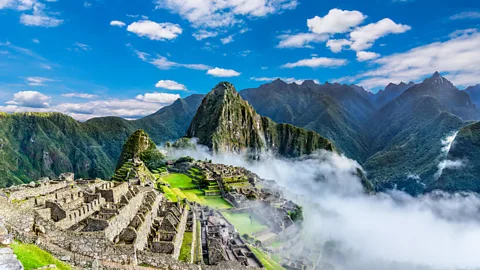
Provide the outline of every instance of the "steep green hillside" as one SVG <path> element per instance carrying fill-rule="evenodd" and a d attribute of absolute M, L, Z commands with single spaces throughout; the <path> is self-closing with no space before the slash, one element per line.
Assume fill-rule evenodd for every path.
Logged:
<path fill-rule="evenodd" d="M 475 123 L 462 128 L 458 133 L 448 154 L 447 159 L 453 161 L 460 161 L 464 164 L 462 167 L 454 169 L 450 168 L 446 168 L 438 180 L 429 186 L 429 190 L 436 189 L 440 189 L 450 191 L 469 191 L 480 192 L 480 123 Z"/>
<path fill-rule="evenodd" d="M 79 177 L 96 176 L 106 178 L 110 176 L 115 163 L 104 153 L 101 146 L 85 132 L 80 123 L 67 116 L 57 113 L 19 113 L 15 114 L 0 114 L 0 136 L 1 140 L 0 157 L 0 185 L 4 186 L 26 182 L 45 176 L 54 177 L 63 172 L 73 172 Z"/>
<path fill-rule="evenodd" d="M 372 155 L 364 164 L 364 168 L 368 173 L 368 178 L 380 189 L 397 187 L 414 194 L 422 192 L 433 180 L 433 176 L 437 169 L 437 165 L 440 160 L 442 146 L 441 142 L 448 134 L 457 130 L 465 124 L 459 117 L 448 112 L 447 108 L 440 103 L 436 98 L 425 96 L 412 102 L 398 103 L 391 103 L 380 110 L 370 123 L 372 127 L 371 131 L 372 137 Z"/>
<path fill-rule="evenodd" d="M 211 92 L 207 94 L 197 112 L 186 134 L 187 137 L 195 137 L 199 139 L 199 143 L 207 146 L 217 152 L 242 152 L 247 151 L 256 158 L 263 151 L 270 150 L 277 154 L 285 156 L 292 157 L 311 153 L 317 149 L 333 149 L 333 145 L 326 139 L 314 132 L 286 124 L 277 124 L 269 118 L 258 115 L 251 105 L 240 97 L 232 84 L 226 82 L 222 82 L 215 87 Z"/>
<path fill-rule="evenodd" d="M 130 135 L 138 129 L 143 129 L 147 132 L 153 134 L 152 139 L 155 143 L 160 144 L 170 140 L 174 140 L 184 135 L 203 97 L 202 95 L 193 95 L 184 99 L 179 99 L 169 106 L 164 107 L 154 114 L 138 120 L 130 121 L 116 117 L 109 117 L 95 118 L 83 123 L 78 122 L 68 116 L 58 113 L 20 113 L 12 114 L 0 113 L 0 187 L 9 186 L 13 184 L 27 183 L 40 177 L 47 176 L 53 178 L 64 172 L 74 172 L 76 177 L 91 178 L 97 177 L 108 179 L 113 175 L 124 143 Z"/>
<path fill-rule="evenodd" d="M 350 113 L 332 97 L 320 91 L 314 90 L 314 82 L 306 81 L 301 86 L 294 83 L 288 84 L 280 80 L 277 80 L 271 83 L 262 85 L 258 88 L 247 89 L 240 92 L 240 95 L 252 105 L 259 114 L 269 117 L 277 123 L 286 123 L 312 130 L 327 138 L 333 142 L 339 151 L 344 153 L 349 157 L 357 160 L 361 162 L 365 160 L 368 152 L 366 132 L 361 125 L 355 118 L 351 117 Z"/>

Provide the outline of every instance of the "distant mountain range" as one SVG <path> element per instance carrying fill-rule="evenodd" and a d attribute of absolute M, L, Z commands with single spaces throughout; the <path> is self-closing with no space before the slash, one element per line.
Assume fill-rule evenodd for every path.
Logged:
<path fill-rule="evenodd" d="M 181 99 L 151 115 L 135 121 L 114 117 L 95 118 L 83 123 L 78 122 L 67 116 L 56 113 L 41 114 L 35 113 L 0 114 L 0 185 L 9 185 L 33 180 L 41 176 L 53 176 L 66 171 L 73 171 L 80 177 L 97 177 L 108 178 L 112 176 L 124 141 L 137 129 L 144 129 L 157 145 L 186 136 L 200 138 L 200 142 L 216 150 L 259 150 L 276 145 L 275 151 L 284 156 L 296 156 L 310 152 L 317 148 L 325 148 L 329 139 L 338 151 L 359 162 L 367 172 L 367 176 L 379 190 L 395 187 L 416 194 L 437 188 L 449 190 L 480 190 L 480 164 L 477 159 L 480 152 L 478 124 L 474 124 L 479 118 L 480 86 L 476 85 L 461 91 L 440 74 L 436 73 L 419 84 L 410 83 L 390 84 L 374 95 L 359 86 L 334 83 L 319 84 L 306 80 L 302 84 L 286 83 L 278 79 L 270 83 L 238 92 L 228 83 L 219 84 L 209 95 L 194 95 Z M 447 159 L 442 152 L 442 140 L 459 129 L 458 135 L 453 143 Z M 463 168 L 446 168 L 439 177 L 438 170 L 445 160 L 462 159 Z M 271 140 L 266 142 L 259 140 L 262 136 Z"/>
<path fill-rule="evenodd" d="M 476 91 L 478 87 L 473 87 L 465 91 L 459 90 L 437 72 L 419 84 L 410 83 L 391 84 L 374 95 L 355 85 L 327 84 L 320 85 L 310 81 L 306 81 L 300 85 L 294 83 L 288 84 L 278 80 L 256 88 L 243 90 L 239 93 L 261 114 L 269 117 L 278 122 L 284 122 L 310 129 L 331 140 L 337 148 L 347 156 L 356 160 L 366 169 L 369 179 L 373 181 L 378 189 L 399 188 L 414 194 L 420 193 L 435 185 L 436 180 L 434 176 L 441 160 L 442 139 L 468 124 L 470 120 L 480 119 L 479 111 L 468 94 Z M 480 181 L 476 184 L 480 187 Z"/>

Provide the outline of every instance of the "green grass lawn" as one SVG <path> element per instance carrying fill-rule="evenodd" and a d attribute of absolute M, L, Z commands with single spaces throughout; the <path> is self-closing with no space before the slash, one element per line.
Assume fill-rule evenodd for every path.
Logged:
<path fill-rule="evenodd" d="M 256 219 L 253 216 L 251 221 L 250 218 L 250 214 L 248 213 L 231 213 L 223 212 L 222 214 L 230 223 L 234 225 L 241 235 L 246 234 L 252 235 L 253 234 L 264 230 L 268 228 L 268 227 L 261 223 Z"/>
<path fill-rule="evenodd" d="M 249 247 L 253 253 L 254 253 L 264 266 L 266 270 L 284 270 L 284 268 L 274 260 L 267 255 L 267 254 L 260 250 L 254 247 L 249 245 Z"/>
<path fill-rule="evenodd" d="M 188 176 L 184 174 L 180 174 L 174 173 L 164 176 L 162 176 L 162 181 L 165 181 L 169 183 L 171 188 L 180 188 L 185 189 L 192 188 L 192 189 L 196 188 L 196 185 L 192 183 L 192 179 Z"/>
<path fill-rule="evenodd" d="M 279 248 L 284 246 L 285 244 L 285 242 L 278 241 L 274 241 L 276 242 L 271 242 L 273 243 L 269 244 L 270 247 L 275 248 Z"/>
<path fill-rule="evenodd" d="M 178 260 L 180 261 L 189 262 L 191 261 L 191 251 L 193 240 L 193 233 L 191 232 L 185 232 L 181 248 L 180 253 Z"/>
<path fill-rule="evenodd" d="M 170 188 L 166 186 L 162 186 L 161 188 L 163 193 L 164 193 L 167 199 L 173 202 L 177 202 L 177 198 L 175 194 Z"/>
<path fill-rule="evenodd" d="M 14 242 L 11 247 L 19 260 L 22 264 L 26 270 L 34 269 L 39 268 L 46 265 L 55 264 L 58 269 L 63 270 L 71 270 L 74 268 L 70 266 L 53 257 L 52 255 L 36 246 L 31 244 L 25 244 L 18 242 Z"/>
<path fill-rule="evenodd" d="M 187 198 L 186 199 L 192 202 L 196 202 L 202 205 L 205 205 L 217 209 L 228 209 L 234 207 L 226 201 L 222 197 L 216 198 L 208 198 L 204 196 L 204 191 L 196 188 L 196 185 L 192 184 L 192 179 L 186 175 L 182 174 L 170 174 L 162 177 L 159 181 L 165 183 L 169 183 L 171 187 L 161 186 L 161 188 L 166 197 L 171 201 L 177 201 L 177 197 L 181 199 Z M 215 185 L 216 191 L 218 191 L 218 185 Z"/>
<path fill-rule="evenodd" d="M 217 209 L 228 209 L 233 207 L 232 205 L 222 198 L 221 197 L 217 198 L 210 198 L 204 197 L 205 203 L 207 206 Z"/>

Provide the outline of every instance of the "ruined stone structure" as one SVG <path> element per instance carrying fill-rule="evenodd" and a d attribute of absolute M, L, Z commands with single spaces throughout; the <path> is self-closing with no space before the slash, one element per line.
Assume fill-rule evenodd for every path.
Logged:
<path fill-rule="evenodd" d="M 241 238 L 232 224 L 231 224 L 220 214 L 207 207 L 205 207 L 198 209 L 198 213 L 201 219 L 201 238 L 204 261 L 214 265 L 218 264 L 224 261 L 239 261 L 242 265 L 252 267 L 264 267 L 260 261 Z"/>
<path fill-rule="evenodd" d="M 200 247 L 200 228 L 196 228 L 200 222 L 197 211 L 202 208 L 194 204 L 190 205 L 186 202 L 170 202 L 159 192 L 141 181 L 111 182 L 100 180 L 72 180 L 72 174 L 65 174 L 62 180 L 43 179 L 36 183 L 3 189 L 4 196 L 0 196 L 0 215 L 4 215 L 6 225 L 17 239 L 29 243 L 34 243 L 65 261 L 83 268 L 114 269 L 133 269 L 127 266 L 144 265 L 168 269 L 209 269 L 210 266 L 189 264 L 203 262 L 202 258 L 194 255 L 203 251 Z M 187 263 L 178 261 L 185 232 L 192 233 L 194 241 L 191 246 L 191 260 Z M 241 256 L 237 256 L 238 260 L 230 259 L 230 263 L 237 261 L 237 266 L 230 268 L 236 270 L 240 266 L 249 264 L 245 263 Z M 224 244 L 231 240 L 224 239 Z M 217 265 L 223 265 L 220 260 Z"/>

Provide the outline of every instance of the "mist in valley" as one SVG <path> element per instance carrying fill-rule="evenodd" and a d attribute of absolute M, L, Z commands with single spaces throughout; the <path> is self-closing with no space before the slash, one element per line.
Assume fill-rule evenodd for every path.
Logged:
<path fill-rule="evenodd" d="M 304 221 L 302 225 L 300 242 L 291 243 L 290 248 L 281 251 L 302 256 L 302 247 L 319 251 L 318 260 L 334 265 L 336 269 L 478 269 L 480 258 L 477 253 L 480 248 L 480 197 L 473 193 L 462 193 L 450 194 L 438 191 L 417 197 L 413 197 L 403 192 L 395 190 L 369 195 L 365 194 L 357 174 L 357 169 L 362 168 L 358 163 L 341 155 L 321 150 L 312 155 L 296 159 L 285 159 L 266 154 L 258 161 L 250 161 L 242 154 L 212 154 L 206 147 L 197 145 L 195 149 L 174 150 L 168 153 L 170 157 L 191 156 L 200 160 L 211 160 L 215 163 L 219 163 L 245 167 L 265 179 L 276 180 L 278 184 L 284 188 L 284 196 L 303 207 Z M 451 145 L 451 139 L 449 144 L 444 143 L 442 151 Z"/>

